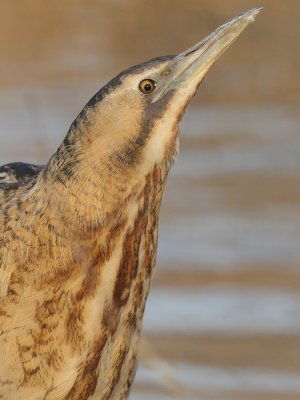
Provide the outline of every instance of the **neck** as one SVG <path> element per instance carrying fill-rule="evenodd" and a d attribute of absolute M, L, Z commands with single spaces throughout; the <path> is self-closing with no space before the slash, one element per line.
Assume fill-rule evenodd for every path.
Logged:
<path fill-rule="evenodd" d="M 26 260 L 26 269 L 20 269 L 14 279 L 17 283 L 9 288 L 16 298 L 13 304 L 17 304 L 16 309 L 9 309 L 14 317 L 15 324 L 22 324 L 25 309 L 29 320 L 33 321 L 33 325 L 28 328 L 28 332 L 34 331 L 34 335 L 29 337 L 20 335 L 16 344 L 11 346 L 11 357 L 6 358 L 12 363 L 2 367 L 14 370 L 15 354 L 19 354 L 18 371 L 28 385 L 28 394 L 24 386 L 19 398 L 29 398 L 31 384 L 36 386 L 53 388 L 52 397 L 76 400 L 119 398 L 125 399 L 134 376 L 135 362 L 145 303 L 155 262 L 157 239 L 157 230 L 159 211 L 167 170 L 155 167 L 144 179 L 144 184 L 138 188 L 119 205 L 119 211 L 106 216 L 105 224 L 100 225 L 92 232 L 85 229 L 75 231 L 76 224 L 69 226 L 63 222 L 65 217 L 61 214 L 59 223 L 59 215 L 48 208 L 41 212 L 41 218 L 52 221 L 53 225 L 49 229 L 49 223 L 38 224 L 40 231 L 34 231 L 32 221 L 30 227 L 32 236 L 36 243 L 30 247 L 31 251 Z M 29 291 L 23 293 L 18 282 L 25 284 Z M 43 177 L 36 183 L 41 191 Z M 36 255 L 35 248 L 44 250 Z M 47 342 L 47 354 L 43 347 Z M 24 354 L 20 352 L 24 344 Z M 46 185 L 44 191 L 50 190 Z M 64 185 L 66 191 L 69 185 Z"/>
<path fill-rule="evenodd" d="M 41 175 L 40 186 L 46 195 L 41 196 L 51 213 L 57 213 L 59 217 L 63 216 L 69 230 L 73 225 L 77 231 L 88 230 L 94 231 L 109 222 L 114 215 L 118 215 L 125 209 L 125 205 L 133 199 L 139 196 L 145 185 L 160 185 L 162 190 L 169 170 L 171 157 L 168 153 L 167 161 L 159 165 L 153 164 L 151 168 L 148 161 L 131 165 L 125 162 L 114 154 L 102 154 L 100 159 L 98 153 L 89 149 L 98 146 L 89 144 L 87 151 L 85 146 L 87 131 L 80 137 L 78 128 L 74 134 L 71 130 L 62 144 L 52 158 Z M 156 170 L 160 181 L 148 183 L 149 177 Z"/>
<path fill-rule="evenodd" d="M 85 332 L 90 336 L 88 341 L 93 343 L 90 353 L 94 358 L 87 357 L 69 393 L 72 399 L 82 399 L 87 390 L 94 390 L 89 396 L 96 395 L 100 398 L 107 399 L 113 394 L 118 398 L 125 398 L 125 394 L 134 375 L 138 339 L 140 334 L 145 302 L 149 290 L 150 280 L 155 262 L 156 253 L 158 217 L 161 198 L 160 173 L 159 169 L 155 169 L 147 177 L 144 187 L 127 205 L 126 216 L 113 222 L 101 235 L 106 246 L 106 250 L 99 248 L 100 252 L 85 277 L 81 288 L 77 291 L 75 309 L 70 311 L 72 326 L 68 340 L 74 351 L 78 351 L 78 339 L 81 322 L 85 325 Z M 87 313 L 85 323 L 84 317 L 78 314 L 78 308 L 84 310 L 82 314 Z M 75 315 L 78 322 L 73 321 Z M 91 379 L 94 384 L 91 389 Z M 111 357 L 106 357 L 107 352 Z"/>
<path fill-rule="evenodd" d="M 158 217 L 165 177 L 160 169 L 156 167 L 146 177 L 144 183 L 120 206 L 122 212 L 111 214 L 110 220 L 91 237 L 86 238 L 83 247 L 81 238 L 80 254 L 76 253 L 72 264 L 73 270 L 67 283 L 64 275 L 64 288 L 70 287 L 69 297 L 72 301 L 65 314 L 66 328 L 66 343 L 72 356 L 72 363 L 77 358 L 79 363 L 75 368 L 74 379 L 68 388 L 63 377 L 57 385 L 58 392 L 64 386 L 69 389 L 68 396 L 74 400 L 100 398 L 107 399 L 113 395 L 117 398 L 126 398 L 127 391 L 134 376 L 136 356 L 146 298 L 148 293 L 156 256 Z M 69 371 L 69 365 L 63 367 Z M 76 271 L 81 271 L 77 277 Z"/>

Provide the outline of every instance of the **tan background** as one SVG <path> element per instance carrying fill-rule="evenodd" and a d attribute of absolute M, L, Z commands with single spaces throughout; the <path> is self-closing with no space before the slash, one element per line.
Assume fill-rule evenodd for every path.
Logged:
<path fill-rule="evenodd" d="M 296 0 L 235 1 L 165 0 L 84 0 L 20 1 L 0 0 L 0 163 L 21 160 L 45 163 L 63 138 L 72 120 L 91 96 L 108 80 L 124 68 L 156 56 L 179 52 L 199 40 L 227 19 L 249 8 L 262 5 L 264 10 L 257 20 L 222 57 L 202 85 L 183 122 L 181 154 L 169 182 L 162 212 L 158 269 L 146 313 L 144 344 L 141 353 L 141 365 L 131 399 L 216 399 L 221 400 L 300 399 L 300 295 L 300 160 L 299 106 L 300 102 L 300 2 Z"/>

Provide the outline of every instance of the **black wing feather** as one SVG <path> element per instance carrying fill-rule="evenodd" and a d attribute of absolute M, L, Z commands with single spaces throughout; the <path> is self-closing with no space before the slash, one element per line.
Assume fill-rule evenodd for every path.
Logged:
<path fill-rule="evenodd" d="M 37 176 L 43 168 L 43 166 L 39 165 L 32 164 L 20 162 L 14 162 L 0 166 L 0 184 L 22 183 L 26 183 Z"/>

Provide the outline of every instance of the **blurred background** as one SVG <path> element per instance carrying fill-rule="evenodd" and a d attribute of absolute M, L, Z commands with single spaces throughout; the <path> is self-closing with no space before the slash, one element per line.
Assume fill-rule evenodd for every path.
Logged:
<path fill-rule="evenodd" d="M 20 1 L 0 0 L 0 164 L 11 161 L 46 162 L 64 137 L 71 123 L 87 101 L 105 82 L 124 68 L 156 56 L 177 53 L 192 45 L 229 18 L 251 7 L 264 5 L 264 11 L 215 65 L 200 88 L 184 118 L 181 129 L 181 151 L 168 183 L 162 211 L 157 269 L 146 310 L 139 368 L 130 399 L 273 400 L 300 400 L 300 111 L 300 2 L 296 0 L 226 0 L 153 0 L 149 1 L 135 0 L 24 0 Z"/>

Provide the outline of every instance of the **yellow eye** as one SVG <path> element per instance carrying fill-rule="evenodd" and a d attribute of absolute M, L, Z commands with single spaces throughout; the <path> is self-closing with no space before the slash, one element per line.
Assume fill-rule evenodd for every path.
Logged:
<path fill-rule="evenodd" d="M 140 91 L 145 94 L 149 94 L 153 92 L 157 85 L 155 81 L 151 79 L 145 79 L 140 82 L 139 87 Z"/>

